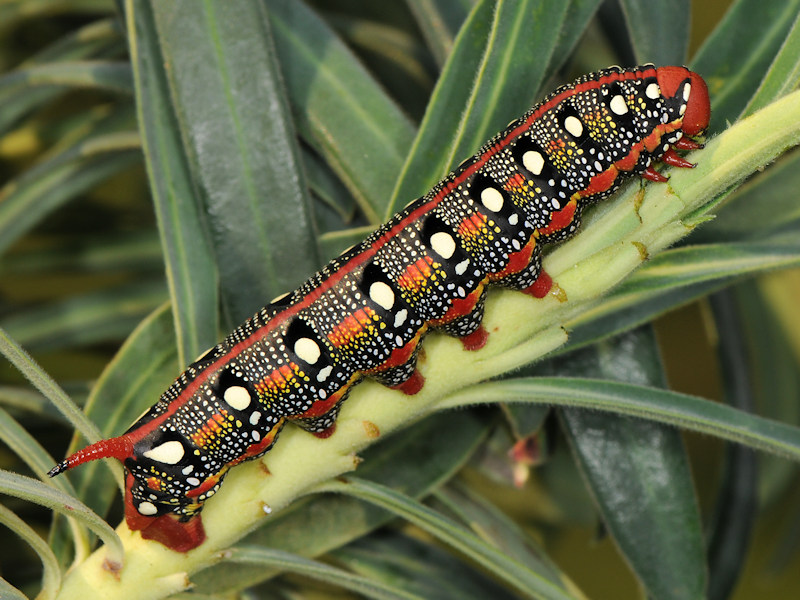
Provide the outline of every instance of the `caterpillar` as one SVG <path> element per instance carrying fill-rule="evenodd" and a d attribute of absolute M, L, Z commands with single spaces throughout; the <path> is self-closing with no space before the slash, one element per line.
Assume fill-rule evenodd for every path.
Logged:
<path fill-rule="evenodd" d="M 566 239 L 579 228 L 583 208 L 613 193 L 626 177 L 638 174 L 657 183 L 667 179 L 652 167 L 658 161 L 681 168 L 694 166 L 675 152 L 703 147 L 694 138 L 703 134 L 710 119 L 709 93 L 701 76 L 683 67 L 646 65 L 629 69 L 614 67 L 589 74 L 555 91 L 489 141 L 421 198 L 411 203 L 362 242 L 329 263 L 297 289 L 273 301 L 187 367 L 158 401 L 121 436 L 92 444 L 63 460 L 48 473 L 51 477 L 88 461 L 111 456 L 123 462 L 126 472 L 124 511 L 129 528 L 184 553 L 205 540 L 200 514 L 204 502 L 217 491 L 230 467 L 268 452 L 287 420 L 320 437 L 331 435 L 341 405 L 354 385 L 366 376 L 408 394 L 416 394 L 425 383 L 415 364 L 423 335 L 434 329 L 459 338 L 468 351 L 484 346 L 488 334 L 481 324 L 487 287 L 505 286 L 539 298 L 546 295 L 553 284 L 541 266 L 542 247 Z"/>

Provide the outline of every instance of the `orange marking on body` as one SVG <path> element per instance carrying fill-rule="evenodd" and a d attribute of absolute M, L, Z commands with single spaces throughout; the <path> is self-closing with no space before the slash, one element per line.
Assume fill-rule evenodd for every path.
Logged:
<path fill-rule="evenodd" d="M 551 220 L 548 226 L 538 230 L 541 235 L 549 235 L 563 229 L 569 225 L 573 220 L 577 206 L 577 201 L 573 199 L 560 211 L 554 211 L 551 215 Z"/>
<path fill-rule="evenodd" d="M 581 196 L 584 197 L 595 195 L 607 191 L 613 185 L 618 173 L 617 167 L 613 165 L 606 170 L 596 175 L 591 178 L 589 186 L 585 191 L 581 192 Z"/>
<path fill-rule="evenodd" d="M 430 321 L 431 327 L 439 327 L 465 315 L 469 314 L 476 306 L 480 298 L 488 278 L 486 278 L 469 294 L 464 298 L 457 298 L 452 301 L 451 305 L 447 311 L 441 318 Z"/>
<path fill-rule="evenodd" d="M 325 415 L 339 403 L 341 399 L 352 385 L 358 379 L 358 375 L 353 375 L 347 383 L 325 399 L 316 399 L 308 410 L 302 413 L 292 416 L 290 420 L 299 419 L 315 418 Z"/>
<path fill-rule="evenodd" d="M 375 368 L 363 372 L 368 375 L 373 374 L 378 374 L 389 369 L 402 365 L 408 362 L 416 349 L 423 335 L 428 330 L 428 325 L 424 325 L 412 339 L 403 346 L 395 349 L 391 353 L 389 358 Z"/>
<path fill-rule="evenodd" d="M 375 313 L 370 307 L 357 310 L 343 319 L 327 336 L 329 340 L 334 346 L 339 347 L 345 346 L 350 344 L 361 334 L 367 329 L 372 326 Z"/>
<path fill-rule="evenodd" d="M 504 188 L 509 191 L 511 191 L 515 188 L 520 188 L 524 186 L 526 181 L 520 172 L 515 173 L 515 174 L 508 178 L 504 185 Z"/>
<path fill-rule="evenodd" d="M 479 236 L 484 228 L 487 218 L 484 214 L 477 212 L 464 218 L 458 226 L 457 231 L 461 238 L 468 239 Z"/>
<path fill-rule="evenodd" d="M 223 409 L 222 411 L 211 416 L 202 427 L 190 434 L 190 438 L 196 446 L 203 447 L 216 437 L 219 432 L 223 430 L 222 423 L 227 427 L 231 427 L 227 420 L 227 412 Z"/>
<path fill-rule="evenodd" d="M 149 489 L 159 491 L 162 487 L 162 482 L 160 478 L 154 477 L 150 477 L 146 479 L 146 484 Z"/>
<path fill-rule="evenodd" d="M 536 238 L 532 236 L 527 243 L 521 250 L 509 254 L 509 259 L 504 269 L 498 272 L 488 274 L 491 281 L 500 280 L 510 275 L 518 273 L 527 267 L 530 263 L 531 257 L 536 244 Z"/>
<path fill-rule="evenodd" d="M 227 466 L 223 468 L 221 472 L 210 476 L 204 481 L 198 487 L 188 491 L 184 494 L 188 497 L 196 497 L 209 491 L 217 485 L 221 476 L 227 471 L 228 467 Z"/>
<path fill-rule="evenodd" d="M 401 287 L 410 291 L 415 291 L 422 287 L 427 279 L 430 278 L 432 271 L 431 266 L 433 259 L 428 256 L 424 256 L 407 267 L 404 273 L 397 278 L 397 284 Z"/>

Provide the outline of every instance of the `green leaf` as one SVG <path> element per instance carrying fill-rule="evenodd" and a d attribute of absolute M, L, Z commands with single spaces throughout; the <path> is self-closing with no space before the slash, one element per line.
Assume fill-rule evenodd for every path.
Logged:
<path fill-rule="evenodd" d="M 229 328 L 253 314 L 270 299 L 297 286 L 320 265 L 306 184 L 299 163 L 299 155 L 281 84 L 266 12 L 259 2 L 197 3 L 190 0 L 170 3 L 152 2 L 151 6 L 172 103 L 191 177 L 207 218 L 200 221 L 212 242 L 219 275 L 220 293 Z M 253 76 L 254 65 L 259 65 L 257 78 Z"/>
<path fill-rule="evenodd" d="M 374 580 L 390 582 L 399 588 L 423 598 L 435 598 L 439 600 L 482 600 L 488 598 L 495 600 L 512 600 L 518 597 L 502 587 L 496 582 L 470 564 L 458 559 L 430 542 L 426 543 L 399 533 L 383 531 L 358 540 L 335 553 L 335 559 L 357 573 Z"/>
<path fill-rule="evenodd" d="M 62 38 L 23 63 L 22 69 L 53 63 L 52 69 L 57 69 L 57 64 L 64 61 L 79 61 L 113 52 L 115 48 L 124 49 L 124 43 L 119 26 L 112 20 L 101 20 L 87 25 L 75 31 L 70 32 Z M 68 85 L 51 83 L 43 85 L 32 86 L 25 84 L 7 87 L 3 83 L 11 75 L 6 75 L 0 79 L 0 134 L 5 133 L 27 114 L 72 88 Z M 126 78 L 130 79 L 130 67 Z"/>
<path fill-rule="evenodd" d="M 523 378 L 474 385 L 446 399 L 439 406 L 446 408 L 491 402 L 535 402 L 555 405 L 595 409 L 644 418 L 707 434 L 800 461 L 800 428 L 746 413 L 696 397 L 642 386 L 589 379 L 551 378 Z"/>
<path fill-rule="evenodd" d="M 166 292 L 163 281 L 145 281 L 119 286 L 114 288 L 68 298 L 42 306 L 37 306 L 6 318 L 4 322 L 7 332 L 31 351 L 44 350 L 51 351 L 62 348 L 124 339 L 143 318 L 166 300 Z"/>
<path fill-rule="evenodd" d="M 408 520 L 477 563 L 496 577 L 526 597 L 548 599 L 564 599 L 577 597 L 548 581 L 545 577 L 510 559 L 492 546 L 487 544 L 449 519 L 425 506 L 389 488 L 359 479 L 349 478 L 343 480 L 333 481 L 322 486 L 325 491 L 347 494 L 382 507 Z"/>
<path fill-rule="evenodd" d="M 748 116 L 773 101 L 795 90 L 800 82 L 800 15 L 798 15 L 794 22 L 773 62 L 755 94 L 741 115 Z"/>
<path fill-rule="evenodd" d="M 688 462 L 679 431 L 662 424 L 586 410 L 560 409 L 561 420 L 577 461 L 606 524 L 617 544 L 647 590 L 649 597 L 662 599 L 702 598 L 707 587 L 702 530 Z M 653 331 L 648 328 L 637 330 L 573 355 L 566 366 L 575 361 L 582 363 L 581 374 L 612 378 L 619 381 L 662 387 L 666 384 Z M 682 573 L 677 581 L 674 573 Z"/>
<path fill-rule="evenodd" d="M 456 36 L 474 4 L 474 0 L 409 0 L 407 4 L 412 12 L 430 50 L 439 66 L 444 65 L 452 50 Z"/>
<path fill-rule="evenodd" d="M 690 4 L 689 0 L 675 0 L 656 2 L 645 0 L 621 0 L 621 6 L 632 42 L 635 57 L 638 64 L 651 63 L 658 65 L 681 65 L 685 63 L 689 40 L 689 28 Z"/>
<path fill-rule="evenodd" d="M 709 575 L 708 598 L 712 600 L 723 600 L 729 597 L 743 571 L 757 514 L 757 456 L 753 450 L 736 445 L 727 444 L 725 448 L 724 463 L 707 545 Z M 752 412 L 754 408 L 753 390 L 747 355 L 750 349 L 745 344 L 743 325 L 744 321 L 738 310 L 731 290 L 724 290 L 711 296 L 710 301 L 718 337 L 718 357 L 726 403 L 739 409 Z"/>
<path fill-rule="evenodd" d="M 151 5 L 146 2 L 126 1 L 127 27 L 134 77 L 142 144 L 165 257 L 168 284 L 174 313 L 180 364 L 186 364 L 215 343 L 218 336 L 218 313 L 217 270 L 211 243 L 204 234 L 204 218 L 181 137 L 177 118 L 173 110 L 164 60 L 160 48 Z"/>
<path fill-rule="evenodd" d="M 37 533 L 20 518 L 5 506 L 0 505 L 0 522 L 21 537 L 38 556 L 42 563 L 43 568 L 42 583 L 42 589 L 37 597 L 43 600 L 55 598 L 61 581 L 61 572 L 55 556 L 46 543 Z M 0 589 L 0 596 L 6 598 L 5 593 Z"/>
<path fill-rule="evenodd" d="M 436 492 L 434 497 L 486 542 L 491 544 L 506 555 L 546 578 L 555 585 L 569 589 L 575 589 L 575 585 L 568 578 L 548 557 L 536 541 L 496 507 L 466 486 L 458 482 L 454 482 Z"/>
<path fill-rule="evenodd" d="M 118 132 L 105 134 L 92 135 L 30 169 L 21 176 L 5 184 L 0 191 L 0 252 L 4 251 L 57 207 L 81 194 L 140 160 L 139 139 L 135 132 Z"/>
<path fill-rule="evenodd" d="M 75 498 L 33 479 L 5 471 L 0 469 L 0 492 L 28 501 L 36 503 L 73 518 L 90 529 L 101 538 L 106 546 L 107 558 L 109 562 L 121 566 L 122 557 L 124 552 L 120 539 L 111 527 L 96 514 Z"/>
<path fill-rule="evenodd" d="M 377 225 L 385 213 L 392 187 L 413 138 L 413 125 L 324 22 L 302 3 L 294 0 L 266 0 L 266 5 L 272 27 L 278 57 L 299 132 L 332 167 L 356 199 L 369 222 Z"/>
<path fill-rule="evenodd" d="M 426 192 L 458 162 L 472 154 L 488 136 L 499 130 L 513 117 L 517 117 L 530 107 L 545 75 L 567 13 L 568 3 L 555 4 L 536 0 L 490 2 L 485 0 L 478 3 L 462 28 L 430 101 L 416 140 L 398 180 L 387 215 Z M 532 65 L 525 61 L 513 60 L 519 56 L 537 56 L 537 61 Z"/>
<path fill-rule="evenodd" d="M 705 78 L 709 86 L 713 109 L 710 133 L 723 131 L 729 122 L 735 121 L 756 92 L 758 85 L 782 45 L 794 23 L 800 9 L 800 1 L 792 0 L 776 3 L 757 0 L 737 0 L 699 50 L 692 61 L 692 68 Z"/>
<path fill-rule="evenodd" d="M 335 585 L 367 597 L 382 600 L 407 600 L 422 599 L 422 597 L 410 594 L 377 581 L 358 576 L 322 563 L 294 555 L 278 550 L 255 547 L 238 547 L 226 552 L 225 558 L 235 563 L 243 563 L 265 568 L 279 569 L 295 573 L 304 577 Z"/>

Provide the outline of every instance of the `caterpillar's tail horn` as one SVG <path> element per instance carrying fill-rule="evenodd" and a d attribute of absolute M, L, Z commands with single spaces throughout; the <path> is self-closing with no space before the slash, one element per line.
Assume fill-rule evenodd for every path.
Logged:
<path fill-rule="evenodd" d="M 65 471 L 84 463 L 103 458 L 115 458 L 121 461 L 132 456 L 133 450 L 133 445 L 126 435 L 115 438 L 101 440 L 82 449 L 63 460 L 51 469 L 48 474 L 51 478 Z"/>

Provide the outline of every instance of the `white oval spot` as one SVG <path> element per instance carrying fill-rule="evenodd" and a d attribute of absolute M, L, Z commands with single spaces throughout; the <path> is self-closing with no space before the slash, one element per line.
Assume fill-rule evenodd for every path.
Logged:
<path fill-rule="evenodd" d="M 609 104 L 609 106 L 612 112 L 617 115 L 625 115 L 628 111 L 627 105 L 623 96 L 618 94 L 613 97 Z"/>
<path fill-rule="evenodd" d="M 481 203 L 488 209 L 494 212 L 498 212 L 502 209 L 504 201 L 501 193 L 496 189 L 492 187 L 488 187 L 481 191 Z"/>
<path fill-rule="evenodd" d="M 537 151 L 529 150 L 524 153 L 522 157 L 523 166 L 534 175 L 537 176 L 541 175 L 545 162 L 544 158 L 541 153 Z"/>
<path fill-rule="evenodd" d="M 184 457 L 184 450 L 183 446 L 179 441 L 173 440 L 164 443 L 154 448 L 143 453 L 144 456 L 152 460 L 166 464 L 176 464 Z"/>
<path fill-rule="evenodd" d="M 380 281 L 372 283 L 369 289 L 369 296 L 374 302 L 386 310 L 390 310 L 394 306 L 395 298 L 395 294 L 389 285 Z"/>
<path fill-rule="evenodd" d="M 235 409 L 240 410 L 244 410 L 251 404 L 251 396 L 247 389 L 241 386 L 230 386 L 224 391 L 223 398 L 225 402 Z"/>
<path fill-rule="evenodd" d="M 455 241 L 451 235 L 445 232 L 437 232 L 432 235 L 430 239 L 431 248 L 444 259 L 448 259 L 452 257 L 456 249 Z"/>
<path fill-rule="evenodd" d="M 680 107 L 679 111 L 679 115 L 682 116 L 685 114 L 686 110 L 686 104 L 682 104 Z"/>
<path fill-rule="evenodd" d="M 458 263 L 457 263 L 454 270 L 457 275 L 463 275 L 466 271 L 469 265 L 469 259 L 465 259 Z"/>
<path fill-rule="evenodd" d="M 328 365 L 319 371 L 317 378 L 318 382 L 324 382 L 330 375 L 332 373 L 333 367 L 332 365 Z"/>
<path fill-rule="evenodd" d="M 182 469 L 181 473 L 184 475 L 188 475 L 193 471 L 194 467 L 193 465 L 188 465 L 188 466 Z"/>
<path fill-rule="evenodd" d="M 321 352 L 317 343 L 313 340 L 309 338 L 299 338 L 294 346 L 294 352 L 298 358 L 311 365 L 315 364 L 319 359 Z"/>
<path fill-rule="evenodd" d="M 683 99 L 684 101 L 688 101 L 691 93 L 691 85 L 690 83 L 686 83 L 683 90 Z"/>
<path fill-rule="evenodd" d="M 567 132 L 574 137 L 580 137 L 583 133 L 584 128 L 582 122 L 576 117 L 571 115 L 566 118 L 564 122 L 564 126 Z"/>
<path fill-rule="evenodd" d="M 258 411 L 254 411 L 249 417 L 249 421 L 251 425 L 256 425 L 260 419 L 261 415 L 262 414 Z"/>
<path fill-rule="evenodd" d="M 509 216 L 508 221 L 511 225 L 516 225 L 518 222 L 518 216 L 516 213 Z"/>
<path fill-rule="evenodd" d="M 151 516 L 157 514 L 157 510 L 156 506 L 152 503 L 148 501 L 143 501 L 137 506 L 137 510 L 143 515 L 147 516 Z"/>
<path fill-rule="evenodd" d="M 394 328 L 398 328 L 405 323 L 408 314 L 407 309 L 402 309 L 396 313 L 394 323 Z"/>
<path fill-rule="evenodd" d="M 651 99 L 656 99 L 660 97 L 661 93 L 660 89 L 657 83 L 653 82 L 648 85 L 645 91 L 646 96 Z"/>
<path fill-rule="evenodd" d="M 253 431 L 251 435 L 252 435 L 253 440 L 257 442 L 260 441 L 261 437 L 259 432 L 257 431 Z"/>
<path fill-rule="evenodd" d="M 190 477 L 186 479 L 186 483 L 192 486 L 199 486 L 201 482 L 198 478 L 192 477 Z"/>

